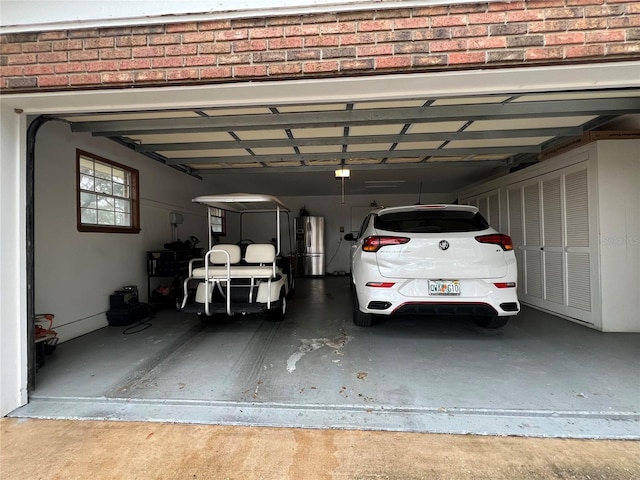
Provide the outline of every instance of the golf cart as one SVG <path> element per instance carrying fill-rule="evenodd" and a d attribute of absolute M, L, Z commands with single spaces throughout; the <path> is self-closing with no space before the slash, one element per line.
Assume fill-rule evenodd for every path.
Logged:
<path fill-rule="evenodd" d="M 278 321 L 283 319 L 286 312 L 287 298 L 293 292 L 294 280 L 289 258 L 281 255 L 281 213 L 288 215 L 289 210 L 278 198 L 268 195 L 239 193 L 235 194 L 199 196 L 191 201 L 208 207 L 209 236 L 208 249 L 204 258 L 190 260 L 187 275 L 183 283 L 183 298 L 180 311 L 193 312 L 202 320 L 218 315 L 266 313 L 270 319 Z M 270 243 L 256 243 L 242 237 L 243 216 L 248 213 L 259 213 L 272 216 L 274 220 L 274 237 Z M 235 244 L 218 243 L 221 224 L 229 213 L 240 214 L 240 241 Z"/>

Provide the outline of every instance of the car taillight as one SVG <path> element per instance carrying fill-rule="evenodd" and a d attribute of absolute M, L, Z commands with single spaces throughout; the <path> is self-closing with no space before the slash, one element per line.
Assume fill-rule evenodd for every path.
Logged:
<path fill-rule="evenodd" d="M 362 247 L 363 251 L 370 252 L 377 252 L 381 248 L 385 246 L 394 245 L 399 245 L 407 243 L 411 240 L 406 237 L 384 236 L 371 236 L 364 239 Z"/>
<path fill-rule="evenodd" d="M 380 288 L 390 288 L 394 286 L 396 284 L 393 282 L 369 282 L 365 285 L 369 287 Z"/>
<path fill-rule="evenodd" d="M 516 288 L 516 283 L 514 282 L 500 282 L 498 283 L 494 283 L 494 285 L 498 288 Z"/>
<path fill-rule="evenodd" d="M 508 251 L 513 250 L 513 246 L 511 237 L 507 235 L 501 234 L 491 234 L 474 237 L 478 242 L 483 243 L 493 244 L 500 245 L 504 251 Z"/>

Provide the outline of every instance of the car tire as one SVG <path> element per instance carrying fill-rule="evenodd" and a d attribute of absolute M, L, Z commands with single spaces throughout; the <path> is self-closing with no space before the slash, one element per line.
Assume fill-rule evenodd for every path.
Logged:
<path fill-rule="evenodd" d="M 353 319 L 354 325 L 362 327 L 370 327 L 373 322 L 373 314 L 361 312 L 359 306 L 359 304 L 355 287 L 352 290 Z"/>
<path fill-rule="evenodd" d="M 482 328 L 489 329 L 497 329 L 502 327 L 506 325 L 510 317 L 505 316 L 501 317 L 497 315 L 483 315 L 481 316 L 474 316 L 473 320 L 476 325 Z"/>
<path fill-rule="evenodd" d="M 276 308 L 269 310 L 268 315 L 269 320 L 277 322 L 284 320 L 286 314 L 287 304 L 287 298 L 285 294 L 285 290 L 283 286 L 280 292 L 278 304 Z"/>

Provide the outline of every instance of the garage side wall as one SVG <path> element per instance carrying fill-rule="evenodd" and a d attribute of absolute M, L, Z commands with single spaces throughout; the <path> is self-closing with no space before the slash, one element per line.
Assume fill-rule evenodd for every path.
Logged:
<path fill-rule="evenodd" d="M 142 301 L 147 301 L 146 251 L 163 250 L 164 244 L 172 241 L 172 230 L 169 217 L 170 211 L 183 214 L 184 223 L 178 226 L 178 237 L 184 241 L 194 234 L 206 245 L 206 211 L 191 203 L 191 198 L 208 192 L 200 180 L 169 168 L 110 141 L 83 134 L 72 134 L 66 124 L 50 122 L 43 126 L 36 139 L 35 258 L 36 313 L 50 312 L 55 315 L 54 327 L 62 341 L 67 340 L 107 325 L 106 312 L 109 308 L 109 295 L 126 285 L 137 285 Z M 139 170 L 141 232 L 137 234 L 78 232 L 76 224 L 76 148 Z M 152 288 L 159 283 L 170 285 L 172 278 L 153 278 Z"/>
<path fill-rule="evenodd" d="M 597 0 L 589 1 L 555 0 L 551 1 L 501 2 L 289 16 L 215 20 L 186 23 L 7 34 L 1 36 L 0 88 L 7 92 L 106 87 L 173 85 L 265 79 L 287 79 L 383 73 L 400 73 L 562 63 L 577 63 L 632 58 L 640 53 L 640 4 L 635 0 Z"/>

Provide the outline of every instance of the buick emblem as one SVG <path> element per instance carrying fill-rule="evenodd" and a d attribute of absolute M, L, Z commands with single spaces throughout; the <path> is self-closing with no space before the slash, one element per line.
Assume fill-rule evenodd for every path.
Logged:
<path fill-rule="evenodd" d="M 439 243 L 439 248 L 442 250 L 446 250 L 448 249 L 450 245 L 448 241 L 444 240 L 441 240 Z"/>

